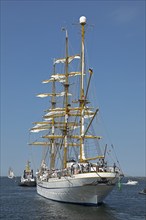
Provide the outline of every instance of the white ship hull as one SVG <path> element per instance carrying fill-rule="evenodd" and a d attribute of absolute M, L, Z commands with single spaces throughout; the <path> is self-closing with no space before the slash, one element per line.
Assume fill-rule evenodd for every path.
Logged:
<path fill-rule="evenodd" d="M 74 203 L 86 205 L 97 205 L 102 202 L 105 198 L 112 190 L 117 180 L 116 174 L 114 173 L 99 173 L 102 178 L 107 178 L 105 179 L 110 181 L 108 182 L 101 181 L 101 179 L 97 174 L 98 173 L 85 173 L 87 174 L 82 174 L 74 175 L 71 177 L 61 177 L 61 179 L 55 178 L 50 178 L 49 181 L 38 181 L 37 184 L 37 190 L 38 194 L 48 199 L 57 201 L 62 202 L 70 203 Z"/>

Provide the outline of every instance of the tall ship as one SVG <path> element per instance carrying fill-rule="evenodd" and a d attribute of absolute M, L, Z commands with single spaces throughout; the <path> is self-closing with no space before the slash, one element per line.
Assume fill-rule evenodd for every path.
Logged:
<path fill-rule="evenodd" d="M 35 140 L 30 141 L 29 145 L 37 146 L 41 146 L 43 151 L 39 169 L 36 174 L 37 178 L 37 193 L 43 197 L 54 201 L 87 205 L 97 205 L 101 203 L 112 190 L 121 176 L 122 172 L 118 163 L 108 160 L 109 153 L 107 144 L 103 147 L 101 143 L 102 137 L 98 134 L 98 128 L 97 130 L 99 108 L 94 107 L 94 97 L 91 84 L 91 79 L 93 75 L 93 69 L 91 68 L 86 69 L 87 66 L 85 60 L 85 43 L 86 17 L 80 16 L 79 23 L 81 35 L 81 40 L 80 44 L 81 50 L 79 54 L 71 55 L 69 53 L 69 43 L 68 32 L 66 28 L 62 28 L 65 33 L 65 56 L 62 58 L 58 58 L 54 59 L 52 67 L 52 73 L 49 79 L 41 81 L 44 84 L 50 85 L 47 88 L 50 92 L 38 94 L 37 97 L 43 98 L 47 97 L 49 101 L 50 105 L 44 112 L 45 112 L 41 120 L 33 123 L 34 125 L 30 130 L 32 136 L 35 135 Z M 93 105 L 90 100 L 90 95 L 93 96 Z M 73 68 L 73 64 L 78 67 L 74 70 Z"/>

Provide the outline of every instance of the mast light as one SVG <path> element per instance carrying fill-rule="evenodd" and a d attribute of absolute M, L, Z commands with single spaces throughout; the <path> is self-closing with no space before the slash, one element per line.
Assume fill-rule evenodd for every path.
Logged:
<path fill-rule="evenodd" d="M 81 16 L 79 20 L 80 24 L 85 25 L 86 23 L 86 17 L 85 16 Z"/>

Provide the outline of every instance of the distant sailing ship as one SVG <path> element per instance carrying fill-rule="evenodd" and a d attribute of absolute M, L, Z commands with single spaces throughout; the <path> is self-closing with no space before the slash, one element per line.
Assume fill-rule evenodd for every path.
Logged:
<path fill-rule="evenodd" d="M 22 176 L 21 175 L 21 179 L 19 183 L 19 186 L 32 187 L 36 186 L 36 179 L 33 174 L 33 171 L 30 166 L 30 161 L 28 161 L 25 169 Z"/>
<path fill-rule="evenodd" d="M 10 167 L 8 171 L 8 178 L 12 179 L 16 176 L 15 175 L 12 168 Z"/>
<path fill-rule="evenodd" d="M 66 29 L 63 29 L 66 34 L 65 42 L 66 47 L 65 48 L 66 54 L 64 58 L 55 59 L 53 65 L 53 73 L 50 79 L 42 81 L 45 83 L 49 83 L 52 85 L 52 89 L 51 93 L 43 93 L 36 96 L 43 98 L 46 97 L 51 97 L 51 105 L 49 109 L 47 109 L 42 121 L 38 122 L 34 122 L 34 127 L 29 130 L 35 133 L 41 132 L 41 140 L 38 139 L 28 144 L 38 146 L 44 146 L 44 156 L 42 160 L 40 168 L 37 173 L 37 191 L 40 195 L 49 199 L 61 202 L 91 205 L 96 205 L 102 202 L 105 198 L 112 190 L 119 179 L 122 173 L 121 169 L 115 164 L 108 164 L 107 144 L 101 151 L 99 145 L 101 137 L 93 133 L 94 131 L 93 126 L 95 118 L 99 109 L 95 109 L 90 105 L 89 98 L 91 91 L 89 92 L 91 78 L 93 74 L 93 70 L 89 68 L 89 73 L 86 72 L 85 67 L 85 46 L 84 39 L 85 33 L 86 17 L 82 16 L 79 21 L 81 26 L 81 53 L 70 57 L 68 49 L 68 33 Z M 79 61 L 80 71 L 70 71 L 70 65 L 73 61 L 75 62 Z M 56 70 L 59 65 L 64 65 L 65 73 L 56 73 Z M 88 74 L 89 74 L 87 85 L 85 85 L 84 81 Z M 59 91 L 63 85 L 64 91 Z"/>

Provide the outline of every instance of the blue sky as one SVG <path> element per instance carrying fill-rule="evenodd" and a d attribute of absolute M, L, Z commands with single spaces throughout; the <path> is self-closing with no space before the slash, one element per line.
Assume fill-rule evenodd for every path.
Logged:
<path fill-rule="evenodd" d="M 127 175 L 145 176 L 146 155 L 145 144 L 145 24 L 145 1 L 141 0 L 135 1 L 75 1 L 30 1 L 1 1 L 1 175 L 7 175 L 8 167 L 12 166 L 17 176 L 21 175 L 27 160 L 31 160 L 34 169 L 38 167 L 40 150 L 35 148 L 31 149 L 27 144 L 29 141 L 29 130 L 32 126 L 32 122 L 39 120 L 44 109 L 47 109 L 43 99 L 42 101 L 34 96 L 42 91 L 43 87 L 41 80 L 48 79 L 52 69 L 52 58 L 62 55 L 64 40 L 64 35 L 61 31 L 61 27 L 65 26 L 68 30 L 71 44 L 75 53 L 78 52 L 79 41 L 79 29 L 78 25 L 71 25 L 78 23 L 79 17 L 83 15 L 87 17 L 88 26 L 86 38 L 89 58 L 89 65 L 94 68 L 94 81 L 96 81 L 98 102 L 107 129 L 113 144 L 116 146 L 116 153 L 124 172 Z"/>

